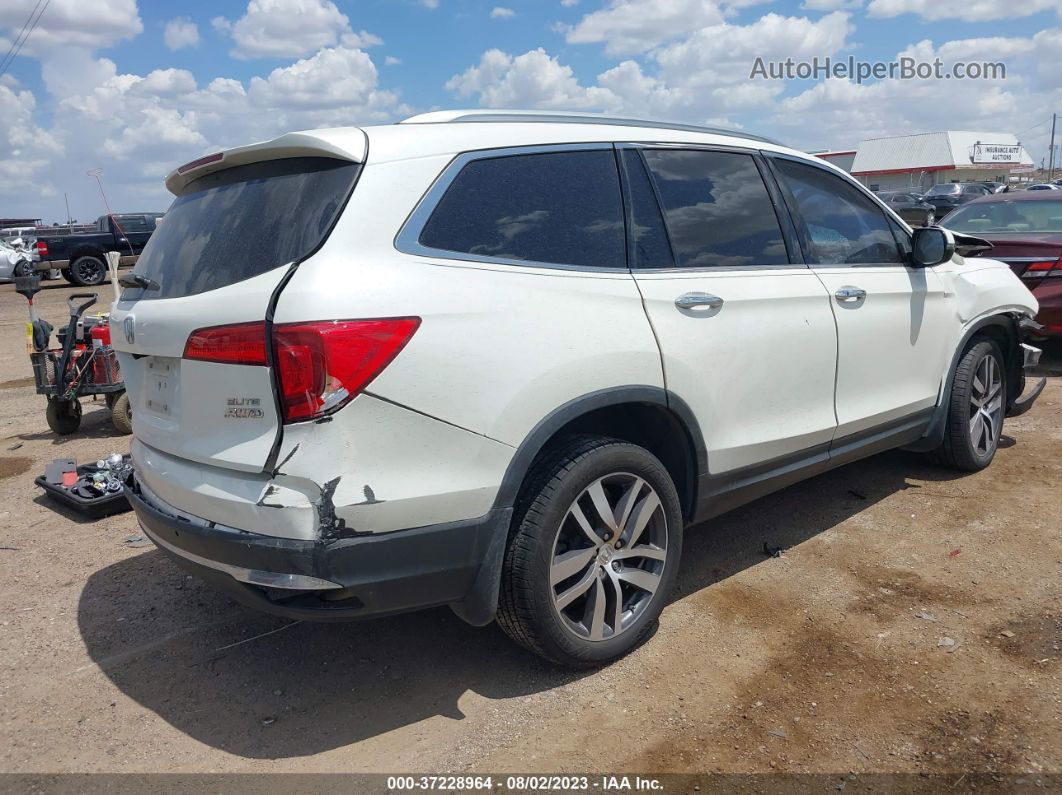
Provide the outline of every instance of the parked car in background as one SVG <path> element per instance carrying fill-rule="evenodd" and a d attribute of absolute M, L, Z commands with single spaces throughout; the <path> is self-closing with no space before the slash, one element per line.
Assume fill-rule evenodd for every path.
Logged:
<path fill-rule="evenodd" d="M 987 189 L 989 194 L 994 194 L 1006 192 L 1009 190 L 1009 186 L 1005 183 L 995 182 L 981 182 L 979 183 Z"/>
<path fill-rule="evenodd" d="M 1031 185 L 1026 188 L 1027 191 L 1041 191 L 1062 190 L 1062 187 L 1053 183 L 1041 183 Z"/>
<path fill-rule="evenodd" d="M 968 472 L 989 466 L 1006 416 L 1028 408 L 1043 383 L 1023 397 L 1023 367 L 1039 355 L 1020 341 L 1036 302 L 1005 264 L 961 258 L 967 242 L 936 226 L 914 230 L 845 172 L 815 157 L 745 132 L 561 113 L 433 112 L 392 125 L 307 131 L 205 157 L 171 172 L 166 185 L 177 197 L 110 314 L 113 343 L 133 406 L 133 476 L 126 493 L 146 534 L 173 559 L 247 605 L 300 620 L 343 620 L 446 604 L 470 624 L 498 623 L 517 643 L 557 663 L 586 668 L 618 658 L 650 637 L 681 565 L 683 529 L 803 478 L 898 445 L 936 453 L 945 464 Z"/>
<path fill-rule="evenodd" d="M 59 269 L 63 277 L 77 286 L 94 286 L 103 282 L 107 276 L 105 253 L 114 251 L 121 255 L 120 267 L 134 265 L 151 236 L 162 213 L 148 213 L 101 215 L 90 232 L 53 235 L 40 232 L 35 245 L 41 260 L 36 265 L 37 270 Z"/>
<path fill-rule="evenodd" d="M 880 191 L 875 194 L 902 218 L 913 226 L 932 226 L 936 218 L 936 211 L 933 205 L 917 197 L 914 193 L 899 191 Z"/>
<path fill-rule="evenodd" d="M 1036 319 L 1044 327 L 1041 333 L 1048 336 L 1062 336 L 1062 196 L 1051 191 L 1019 191 L 989 197 L 970 202 L 949 215 L 945 222 L 948 229 L 982 238 L 993 244 L 993 250 L 982 255 L 1006 262 L 1028 287 L 1039 302 L 1039 312 Z"/>
<path fill-rule="evenodd" d="M 938 222 L 954 209 L 972 200 L 988 195 L 991 191 L 980 183 L 943 183 L 932 186 L 925 195 L 924 201 L 934 206 Z"/>

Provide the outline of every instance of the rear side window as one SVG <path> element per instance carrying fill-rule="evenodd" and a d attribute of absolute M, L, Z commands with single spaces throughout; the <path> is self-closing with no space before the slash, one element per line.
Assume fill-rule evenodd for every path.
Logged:
<path fill-rule="evenodd" d="M 807 251 L 808 262 L 812 264 L 869 264 L 902 263 L 903 259 L 885 215 L 873 201 L 840 178 L 819 168 L 784 159 L 776 159 L 774 163 L 796 204 Z"/>
<path fill-rule="evenodd" d="M 154 228 L 154 219 L 140 215 L 138 216 L 114 216 L 115 226 L 126 233 L 149 231 Z"/>
<path fill-rule="evenodd" d="M 475 160 L 464 166 L 445 192 L 420 233 L 419 242 L 425 247 L 483 257 L 585 267 L 626 267 L 624 226 L 616 162 L 612 150 L 592 150 L 508 156 Z"/>
<path fill-rule="evenodd" d="M 672 249 L 678 266 L 689 268 L 781 265 L 789 263 L 783 237 L 770 196 L 751 155 L 737 153 L 695 150 L 645 150 L 644 156 L 661 200 Z"/>
<path fill-rule="evenodd" d="M 178 297 L 202 293 L 248 279 L 305 256 L 321 243 L 348 196 L 361 166 L 338 159 L 309 157 L 274 160 L 230 168 L 195 179 L 173 203 L 146 246 L 134 270 L 159 284 L 160 290 L 125 289 L 122 299 L 141 300 Z"/>
<path fill-rule="evenodd" d="M 637 269 L 673 268 L 675 264 L 672 256 L 665 226 L 655 194 L 639 152 L 633 149 L 623 149 L 622 156 L 626 178 L 630 236 L 633 244 L 631 267 Z"/>

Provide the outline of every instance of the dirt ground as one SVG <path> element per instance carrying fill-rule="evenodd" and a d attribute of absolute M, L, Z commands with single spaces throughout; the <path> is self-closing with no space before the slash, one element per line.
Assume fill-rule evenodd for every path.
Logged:
<path fill-rule="evenodd" d="M 1044 364 L 1051 383 L 1030 414 L 1006 422 L 1003 448 L 987 472 L 960 477 L 904 452 L 885 454 L 805 482 L 687 532 L 683 574 L 654 639 L 625 660 L 595 673 L 572 673 L 549 667 L 510 644 L 496 627 L 474 629 L 444 609 L 343 626 L 296 623 L 253 613 L 186 576 L 156 550 L 126 542 L 138 532 L 132 513 L 88 522 L 47 502 L 31 480 L 59 456 L 90 460 L 128 448 L 129 438 L 115 434 L 102 403 L 87 405 L 81 433 L 61 439 L 49 433 L 24 348 L 25 302 L 8 285 L 0 288 L 0 770 L 24 772 L 97 771 L 549 772 L 553 771 L 1062 772 L 1062 348 Z M 52 287 L 37 297 L 45 316 L 58 326 L 68 288 Z M 786 549 L 780 557 L 766 557 L 763 544 Z"/>

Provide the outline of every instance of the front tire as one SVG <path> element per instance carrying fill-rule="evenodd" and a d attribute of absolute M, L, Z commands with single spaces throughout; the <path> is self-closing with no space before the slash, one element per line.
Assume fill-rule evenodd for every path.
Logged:
<path fill-rule="evenodd" d="M 75 285 L 85 287 L 97 286 L 103 282 L 107 275 L 107 266 L 103 260 L 95 256 L 81 256 L 70 265 L 68 280 Z"/>
<path fill-rule="evenodd" d="M 513 640 L 550 661 L 574 668 L 597 667 L 627 654 L 650 637 L 675 581 L 681 553 L 683 519 L 677 491 L 666 468 L 646 449 L 609 438 L 583 436 L 567 440 L 548 452 L 530 472 L 513 519 L 519 523 L 509 544 L 503 564 L 498 623 Z"/>
<path fill-rule="evenodd" d="M 944 438 L 934 455 L 941 464 L 963 471 L 980 471 L 991 463 L 997 449 L 1006 407 L 1006 373 L 1003 357 L 997 345 L 989 339 L 975 338 L 969 345 L 957 365 L 950 396 Z"/>

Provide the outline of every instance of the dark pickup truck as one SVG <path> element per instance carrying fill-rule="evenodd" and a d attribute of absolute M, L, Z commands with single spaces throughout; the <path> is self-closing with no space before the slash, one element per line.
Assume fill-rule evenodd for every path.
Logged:
<path fill-rule="evenodd" d="M 60 269 L 64 278 L 77 286 L 95 286 L 105 281 L 108 275 L 104 253 L 115 251 L 121 255 L 120 266 L 133 266 L 163 214 L 154 212 L 105 215 L 99 217 L 92 231 L 55 236 L 39 235 L 35 245 L 41 261 L 34 264 L 37 270 Z"/>

